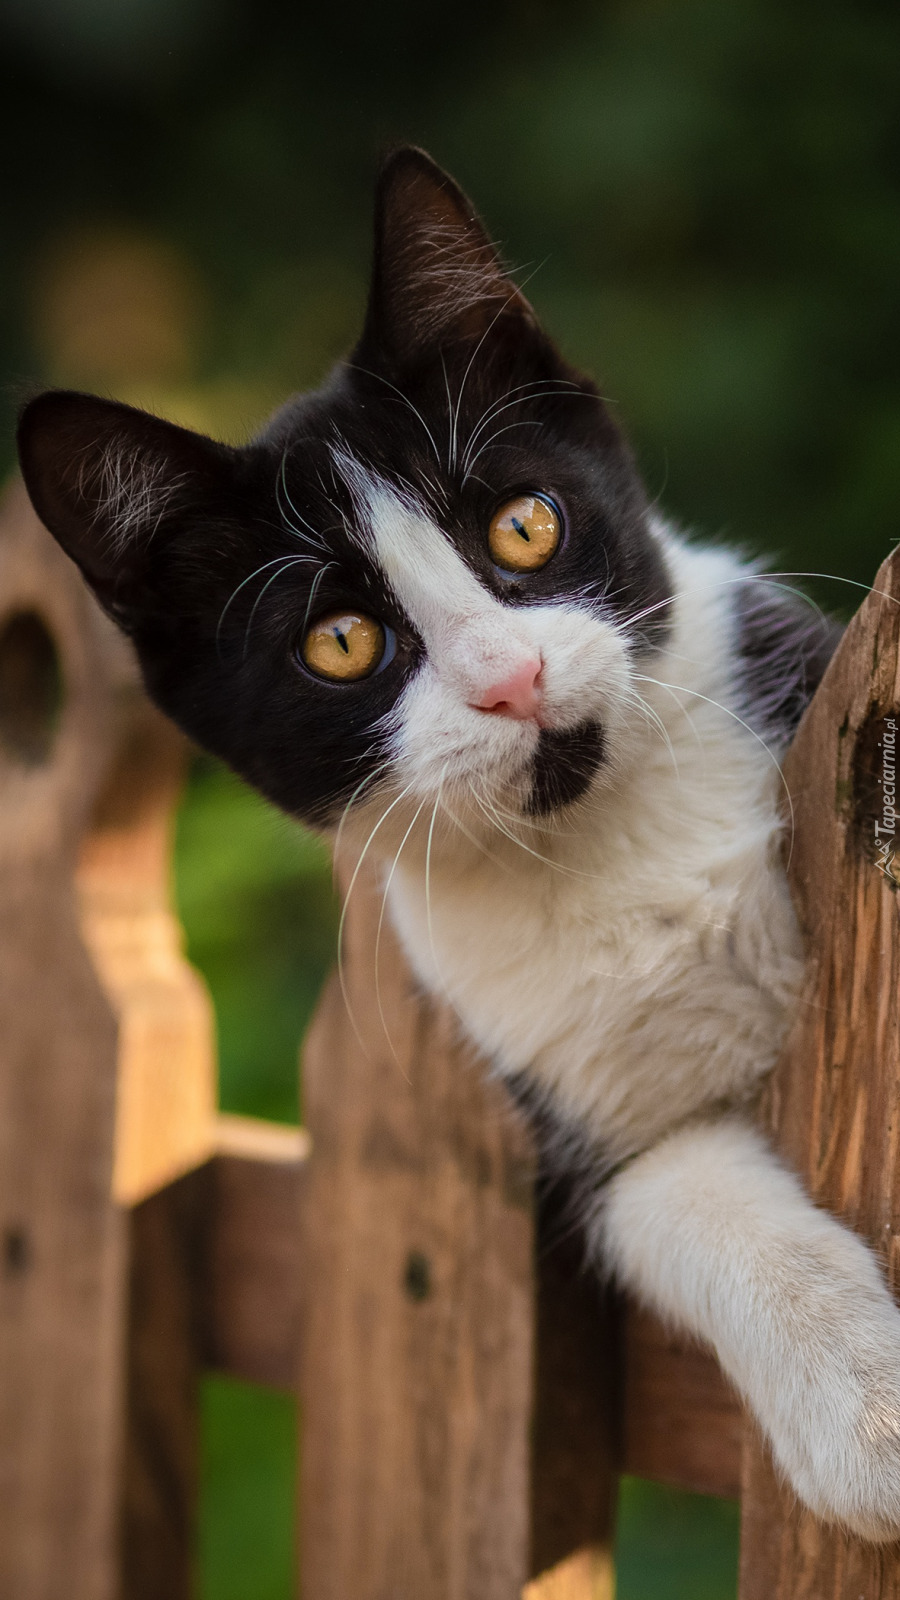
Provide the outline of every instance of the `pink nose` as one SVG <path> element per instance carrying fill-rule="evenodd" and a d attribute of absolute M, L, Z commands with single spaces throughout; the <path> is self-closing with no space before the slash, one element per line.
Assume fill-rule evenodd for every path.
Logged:
<path fill-rule="evenodd" d="M 540 678 L 543 664 L 540 656 L 535 654 L 506 678 L 493 684 L 470 702 L 475 708 L 521 720 L 526 720 L 537 717 L 540 707 Z"/>

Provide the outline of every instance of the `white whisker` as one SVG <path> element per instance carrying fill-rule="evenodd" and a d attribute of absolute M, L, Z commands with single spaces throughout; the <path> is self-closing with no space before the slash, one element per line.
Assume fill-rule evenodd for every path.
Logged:
<path fill-rule="evenodd" d="M 471 455 L 472 449 L 480 433 L 494 420 L 506 410 L 543 398 L 562 398 L 561 391 L 557 388 L 535 388 L 534 392 L 521 394 L 518 399 L 509 399 L 504 405 L 497 402 L 486 410 L 478 425 L 469 436 L 463 458 L 463 466 L 464 472 Z M 566 388 L 572 397 L 580 396 L 584 398 L 597 400 L 599 397 L 570 384 Z M 518 389 L 525 390 L 533 389 L 533 385 L 520 385 Z M 515 394 L 516 390 L 510 390 L 508 394 Z M 555 380 L 561 383 L 565 380 Z"/>
<path fill-rule="evenodd" d="M 420 815 L 427 803 L 427 799 L 423 799 L 416 810 L 406 830 L 395 854 L 383 889 L 374 949 L 374 966 L 376 1001 L 379 1017 L 385 1037 L 395 1061 L 403 1074 L 408 1079 L 390 1036 L 383 1008 L 380 987 L 379 966 L 382 931 L 390 888 L 402 851 L 410 836 Z"/>
<path fill-rule="evenodd" d="M 793 801 L 779 761 L 764 739 L 742 718 L 735 712 L 715 699 L 681 685 L 672 685 L 645 674 L 638 674 L 639 679 L 678 693 L 687 693 L 714 707 L 733 719 L 748 732 L 763 749 L 778 774 L 783 789 L 787 799 L 790 816 L 790 839 L 787 864 L 789 868 L 792 855 L 795 823 Z"/>
<path fill-rule="evenodd" d="M 413 786 L 410 782 L 385 809 L 372 829 L 358 858 L 345 895 L 338 927 L 337 952 L 337 962 L 340 986 L 348 1016 L 358 1041 L 368 1055 L 368 1047 L 362 1037 L 357 1026 L 347 990 L 343 962 L 343 939 L 348 909 L 354 888 L 372 842 L 387 818 L 411 791 Z"/>
<path fill-rule="evenodd" d="M 286 462 L 288 451 L 286 450 L 282 455 L 279 473 L 276 478 L 276 504 L 286 527 L 298 538 L 327 554 L 327 546 L 320 535 L 301 514 L 292 501 L 286 483 Z M 280 502 L 279 489 L 283 494 L 294 517 L 309 531 L 305 534 L 292 524 L 286 516 Z"/>
<path fill-rule="evenodd" d="M 216 646 L 218 654 L 222 626 L 227 613 L 237 597 L 247 585 L 256 577 L 273 566 L 281 564 L 289 564 L 308 559 L 294 555 L 282 555 L 262 564 L 247 576 L 234 590 L 223 608 L 218 620 L 216 632 Z"/>
<path fill-rule="evenodd" d="M 534 419 L 521 419 L 503 427 L 490 436 L 486 442 L 479 448 L 472 460 L 471 466 L 473 467 L 482 454 L 492 446 L 499 437 L 506 432 L 523 426 L 542 427 L 541 421 Z M 463 476 L 463 485 L 467 480 L 471 471 L 471 467 Z"/>
<path fill-rule="evenodd" d="M 421 413 L 405 393 L 392 383 L 381 375 L 360 366 L 356 363 L 352 363 L 355 369 L 383 383 L 397 395 L 401 401 L 407 405 L 422 426 L 430 442 L 439 466 L 441 465 L 440 453 L 430 429 Z"/>
<path fill-rule="evenodd" d="M 302 635 L 306 631 L 318 588 L 327 571 L 334 567 L 336 563 L 332 561 L 323 566 L 316 575 L 311 586 L 304 615 L 303 622 L 299 631 Z"/>

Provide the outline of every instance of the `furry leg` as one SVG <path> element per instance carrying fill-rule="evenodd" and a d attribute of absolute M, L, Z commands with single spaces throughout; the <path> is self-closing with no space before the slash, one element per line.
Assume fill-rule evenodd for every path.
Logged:
<path fill-rule="evenodd" d="M 820 1517 L 840 1522 L 868 1540 L 896 1538 L 900 1532 L 900 1314 L 890 1297 L 873 1254 L 855 1235 L 814 1205 L 753 1128 L 735 1119 L 681 1130 L 636 1159 L 611 1182 L 588 1222 L 594 1254 L 649 1308 L 714 1347 L 722 1367 L 764 1427 L 777 1462 L 801 1499 Z"/>

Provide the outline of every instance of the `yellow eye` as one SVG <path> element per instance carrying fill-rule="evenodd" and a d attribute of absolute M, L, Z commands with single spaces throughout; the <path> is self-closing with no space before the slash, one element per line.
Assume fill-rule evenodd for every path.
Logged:
<path fill-rule="evenodd" d="M 344 610 L 328 613 L 309 628 L 303 639 L 301 650 L 303 662 L 316 675 L 334 681 L 349 682 L 367 677 L 378 667 L 385 653 L 385 630 L 379 622 L 364 614 Z"/>
<path fill-rule="evenodd" d="M 535 494 L 523 494 L 509 501 L 496 512 L 490 523 L 488 539 L 491 556 L 496 564 L 508 572 L 525 573 L 537 571 L 548 562 L 558 547 L 561 531 L 560 516 L 549 501 Z"/>

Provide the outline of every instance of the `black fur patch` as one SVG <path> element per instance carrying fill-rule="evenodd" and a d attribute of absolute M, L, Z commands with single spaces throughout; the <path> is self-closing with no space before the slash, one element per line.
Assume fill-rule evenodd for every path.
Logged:
<path fill-rule="evenodd" d="M 586 722 L 571 730 L 541 730 L 533 765 L 532 787 L 527 810 L 533 816 L 545 815 L 582 797 L 587 790 L 604 756 L 604 736 L 602 728 L 598 722 Z"/>
<path fill-rule="evenodd" d="M 627 446 L 592 383 L 566 364 L 503 269 L 471 207 L 452 182 L 418 152 L 405 151 L 389 162 L 379 188 L 371 297 L 360 345 L 318 392 L 290 400 L 246 449 L 230 449 L 121 405 L 73 394 L 42 395 L 23 412 L 19 440 L 23 473 L 38 512 L 136 646 L 149 692 L 174 720 L 287 811 L 319 824 L 334 821 L 363 785 L 374 785 L 389 754 L 385 723 L 425 650 L 377 566 L 354 537 L 355 507 L 333 459 L 340 449 L 405 494 L 414 493 L 488 590 L 510 607 L 572 599 L 622 623 L 650 609 L 634 630 L 636 653 L 651 651 L 667 632 L 668 579 L 660 549 L 648 530 L 646 498 Z M 308 621 L 336 606 L 363 607 L 394 629 L 399 647 L 390 665 L 361 682 L 334 685 L 314 679 L 302 666 L 296 647 Z M 516 583 L 500 576 L 490 560 L 486 533 L 492 514 L 511 495 L 528 488 L 549 493 L 562 509 L 565 531 L 561 547 L 544 569 Z M 602 733 L 595 728 L 542 736 L 530 809 L 538 815 L 581 795 L 602 756 Z"/>
<path fill-rule="evenodd" d="M 810 602 L 771 579 L 752 578 L 736 587 L 734 607 L 736 631 L 735 678 L 739 711 L 755 732 L 777 752 L 788 746 L 838 644 L 843 631 L 842 626 L 816 609 Z"/>

